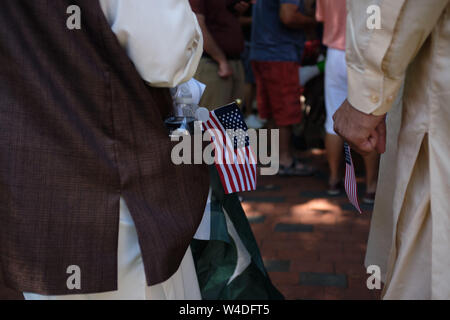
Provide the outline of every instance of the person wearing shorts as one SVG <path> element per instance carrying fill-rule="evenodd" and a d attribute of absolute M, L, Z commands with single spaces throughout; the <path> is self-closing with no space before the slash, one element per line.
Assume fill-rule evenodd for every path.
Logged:
<path fill-rule="evenodd" d="M 253 8 L 252 45 L 250 55 L 257 88 L 257 96 L 258 110 L 260 117 L 271 121 L 274 127 L 280 130 L 280 175 L 309 175 L 313 173 L 313 169 L 299 162 L 294 156 L 291 147 L 292 126 L 301 122 L 302 118 L 302 112 L 300 98 L 302 91 L 298 74 L 298 69 L 304 46 L 305 38 L 304 28 L 312 26 L 316 23 L 314 17 L 309 17 L 302 13 L 303 7 L 303 0 L 266 0 L 264 1 L 257 1 Z"/>
<path fill-rule="evenodd" d="M 347 97 L 347 72 L 345 47 L 346 27 L 346 0 L 317 0 L 316 19 L 324 23 L 323 42 L 328 48 L 327 53 L 327 59 L 325 69 L 325 102 L 327 114 L 325 125 L 326 134 L 325 143 L 330 173 L 328 184 L 328 193 L 335 196 L 341 192 L 342 172 L 341 168 L 343 161 L 343 141 L 335 132 L 333 128 L 334 124 L 332 117 Z M 366 194 L 362 200 L 366 203 L 373 203 L 377 184 L 378 168 L 379 157 L 375 152 L 373 154 L 363 157 L 366 169 Z"/>

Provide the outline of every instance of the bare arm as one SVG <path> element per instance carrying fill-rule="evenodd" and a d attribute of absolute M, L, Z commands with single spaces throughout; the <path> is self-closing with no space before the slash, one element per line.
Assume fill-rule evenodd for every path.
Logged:
<path fill-rule="evenodd" d="M 298 6 L 294 4 L 287 3 L 281 4 L 280 9 L 280 18 L 283 24 L 290 28 L 297 29 L 301 29 L 313 26 L 317 23 L 315 19 L 306 15 L 305 15 L 298 11 Z"/>
<path fill-rule="evenodd" d="M 219 64 L 219 73 L 218 71 L 219 76 L 224 78 L 228 77 L 232 75 L 232 70 L 228 63 L 225 53 L 221 49 L 217 44 L 215 40 L 209 31 L 206 25 L 205 20 L 205 16 L 201 14 L 196 14 L 199 24 L 203 34 L 204 42 L 204 51 L 214 60 Z"/>

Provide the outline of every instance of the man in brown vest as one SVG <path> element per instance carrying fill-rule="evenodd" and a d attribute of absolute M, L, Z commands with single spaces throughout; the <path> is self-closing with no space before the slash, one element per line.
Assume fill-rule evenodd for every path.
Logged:
<path fill-rule="evenodd" d="M 125 0 L 83 0 L 33 1 L 3 0 L 0 5 L 0 271 L 3 275 L 2 285 L 25 294 L 26 299 L 60 298 L 61 294 L 73 298 L 135 298 L 139 299 L 194 298 L 189 292 L 197 293 L 195 271 L 188 246 L 201 220 L 208 192 L 207 169 L 202 166 L 175 166 L 170 159 L 172 145 L 163 122 L 172 109 L 168 89 L 155 87 L 171 87 L 189 79 L 194 74 L 202 52 L 202 39 L 199 27 L 187 1 L 169 0 L 156 4 L 145 0 L 134 0 L 132 4 Z"/>

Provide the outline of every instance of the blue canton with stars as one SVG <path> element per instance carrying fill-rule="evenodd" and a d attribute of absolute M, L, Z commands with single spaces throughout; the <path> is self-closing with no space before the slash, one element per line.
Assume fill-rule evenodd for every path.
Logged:
<path fill-rule="evenodd" d="M 230 132 L 227 130 L 233 130 L 234 138 L 234 149 L 241 148 L 249 146 L 249 137 L 247 133 L 248 128 L 245 123 L 243 115 L 236 103 L 232 103 L 216 110 L 214 112 L 220 122 L 230 136 Z"/>
<path fill-rule="evenodd" d="M 351 165 L 351 153 L 349 145 L 346 143 L 344 143 L 344 154 L 345 162 L 349 165 Z"/>

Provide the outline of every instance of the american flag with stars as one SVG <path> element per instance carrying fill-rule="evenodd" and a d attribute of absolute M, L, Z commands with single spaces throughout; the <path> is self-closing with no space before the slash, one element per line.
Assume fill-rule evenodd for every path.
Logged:
<path fill-rule="evenodd" d="M 351 155 L 351 151 L 349 146 L 346 142 L 344 145 L 345 157 L 346 168 L 345 173 L 345 189 L 349 200 L 352 205 L 356 208 L 359 213 L 363 213 L 362 212 L 359 205 L 358 198 L 357 186 L 354 167 Z"/>
<path fill-rule="evenodd" d="M 236 103 L 232 103 L 210 112 L 208 121 L 203 122 L 203 128 L 209 132 L 215 149 L 215 165 L 218 171 L 226 194 L 247 191 L 251 191 L 256 189 L 256 175 L 257 164 L 250 143 L 250 139 L 248 135 L 248 129 L 245 123 L 243 115 Z"/>

